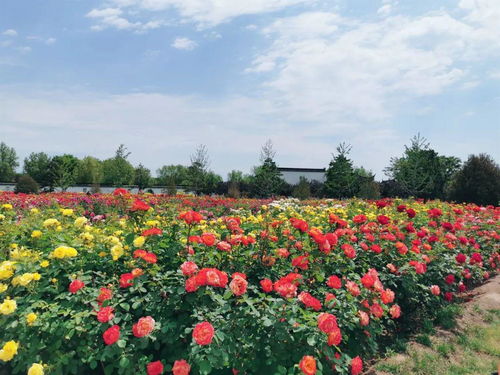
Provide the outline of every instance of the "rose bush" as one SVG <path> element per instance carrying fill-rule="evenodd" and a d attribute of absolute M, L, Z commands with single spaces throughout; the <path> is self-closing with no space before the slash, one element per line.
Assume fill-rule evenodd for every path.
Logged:
<path fill-rule="evenodd" d="M 499 208 L 406 200 L 360 201 L 269 201 L 135 195 L 121 191 L 114 195 L 50 194 L 43 196 L 0 194 L 0 365 L 13 374 L 153 374 L 360 374 L 365 361 L 376 355 L 380 347 L 425 319 L 434 317 L 452 301 L 459 300 L 468 289 L 499 272 Z"/>

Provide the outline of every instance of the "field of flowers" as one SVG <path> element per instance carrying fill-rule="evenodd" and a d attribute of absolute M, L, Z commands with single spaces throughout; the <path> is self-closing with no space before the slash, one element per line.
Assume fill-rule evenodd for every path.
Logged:
<path fill-rule="evenodd" d="M 408 200 L 350 201 L 239 200 L 203 197 L 144 195 L 136 196 L 119 189 L 112 195 L 63 194 L 29 195 L 0 193 L 0 374 L 203 374 L 360 374 L 379 349 L 461 298 L 467 290 L 497 273 L 500 267 L 499 208 Z"/>

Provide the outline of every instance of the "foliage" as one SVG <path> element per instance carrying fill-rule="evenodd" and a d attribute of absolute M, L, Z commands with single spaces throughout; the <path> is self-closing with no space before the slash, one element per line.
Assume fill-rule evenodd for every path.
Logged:
<path fill-rule="evenodd" d="M 80 161 L 77 168 L 75 182 L 78 184 L 85 184 L 96 185 L 101 183 L 103 178 L 103 171 L 102 162 L 98 159 L 91 156 L 87 156 Z"/>
<path fill-rule="evenodd" d="M 431 199 L 438 198 L 444 198 L 447 183 L 460 166 L 460 160 L 455 157 L 440 156 L 437 152 L 429 148 L 429 144 L 426 139 L 417 135 L 411 139 L 411 146 L 405 146 L 405 152 L 403 156 L 399 158 L 392 158 L 390 165 L 386 170 L 386 174 L 397 182 L 409 196 Z"/>
<path fill-rule="evenodd" d="M 16 183 L 15 190 L 16 193 L 26 193 L 24 194 L 38 193 L 39 187 L 37 183 L 31 176 L 27 175 L 20 175 Z"/>
<path fill-rule="evenodd" d="M 69 154 L 65 154 L 60 156 L 54 156 L 51 160 L 48 167 L 48 171 L 50 187 L 53 188 L 57 187 L 64 191 L 70 186 L 74 184 L 76 180 L 77 173 L 79 162 L 78 158 Z"/>
<path fill-rule="evenodd" d="M 297 185 L 294 189 L 293 192 L 293 197 L 303 200 L 311 197 L 311 192 L 310 185 L 308 181 L 305 177 L 301 176 Z"/>
<path fill-rule="evenodd" d="M 188 173 L 188 167 L 180 165 L 166 165 L 157 170 L 157 180 L 160 185 L 169 186 L 187 185 Z"/>
<path fill-rule="evenodd" d="M 18 166 L 18 158 L 15 149 L 8 146 L 3 142 L 0 142 L 0 182 L 10 182 L 14 180 L 16 167 Z"/>
<path fill-rule="evenodd" d="M 273 159 L 275 156 L 275 152 L 273 149 L 272 142 L 269 140 L 262 146 L 260 158 L 262 164 L 254 168 L 254 172 L 251 178 L 251 183 L 252 195 L 256 197 L 271 197 L 279 194 L 284 184 L 284 181 L 281 176 L 281 173 Z"/>
<path fill-rule="evenodd" d="M 23 169 L 24 173 L 30 175 L 39 185 L 42 189 L 48 187 L 52 185 L 51 178 L 50 170 L 51 158 L 47 154 L 43 152 L 37 153 L 31 153 L 28 157 L 24 159 L 24 164 Z"/>
<path fill-rule="evenodd" d="M 135 177 L 134 184 L 137 185 L 140 190 L 142 190 L 150 186 L 151 186 L 151 181 L 152 179 L 150 170 L 145 167 L 141 164 L 139 164 L 139 166 L 135 168 L 135 174 L 134 172 Z"/>
<path fill-rule="evenodd" d="M 116 151 L 115 156 L 112 158 L 104 160 L 103 165 L 103 176 L 104 174 L 103 183 L 116 186 L 130 185 L 134 180 L 134 168 L 130 162 L 127 159 L 130 154 L 125 146 L 121 144 Z"/>
<path fill-rule="evenodd" d="M 356 194 L 357 188 L 357 177 L 351 160 L 347 157 L 352 147 L 342 142 L 337 148 L 337 155 L 333 157 L 326 172 L 326 179 L 324 187 L 326 196 L 333 198 L 347 198 L 352 197 Z"/>
<path fill-rule="evenodd" d="M 473 202 L 482 205 L 498 205 L 500 201 L 500 168 L 490 156 L 485 154 L 471 155 L 456 175 L 452 184 L 450 195 L 453 200 L 461 202 Z"/>

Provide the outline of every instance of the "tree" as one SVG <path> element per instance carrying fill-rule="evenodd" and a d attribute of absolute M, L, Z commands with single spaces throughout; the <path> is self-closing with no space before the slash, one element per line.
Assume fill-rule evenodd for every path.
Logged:
<path fill-rule="evenodd" d="M 300 175 L 299 182 L 295 187 L 293 191 L 293 197 L 303 200 L 308 198 L 311 196 L 311 192 L 310 185 L 308 181 L 305 177 L 301 176 Z"/>
<path fill-rule="evenodd" d="M 332 155 L 333 157 L 326 172 L 325 193 L 328 197 L 335 198 L 348 198 L 353 196 L 357 191 L 356 186 L 357 180 L 352 161 L 347 157 L 351 150 L 351 146 L 344 143 L 342 143 L 336 148 L 337 152 L 337 155 Z"/>
<path fill-rule="evenodd" d="M 478 155 L 470 155 L 468 159 L 455 176 L 451 185 L 450 197 L 454 200 L 460 202 L 472 202 L 481 205 L 499 205 L 500 199 L 500 167 L 488 154 L 480 154 Z"/>
<path fill-rule="evenodd" d="M 4 142 L 0 142 L 0 182 L 12 182 L 14 179 L 16 173 L 15 170 L 18 165 L 18 158 L 15 149 L 7 146 Z"/>
<path fill-rule="evenodd" d="M 111 185 L 116 186 L 130 185 L 134 180 L 134 168 L 130 162 L 127 159 L 130 154 L 125 147 L 122 143 L 117 150 L 116 150 L 114 158 L 106 159 L 103 163 L 103 175 L 104 173 L 103 183 Z"/>
<path fill-rule="evenodd" d="M 47 154 L 43 152 L 37 153 L 31 153 L 28 157 L 24 159 L 24 165 L 23 169 L 24 173 L 32 177 L 39 185 L 41 189 L 51 186 L 52 184 L 49 166 L 51 162 L 51 158 Z"/>
<path fill-rule="evenodd" d="M 187 184 L 188 174 L 188 167 L 181 165 L 166 165 L 158 169 L 156 173 L 157 173 L 157 180 L 160 185 L 169 186 L 173 185 L 174 186 L 183 185 Z"/>
<path fill-rule="evenodd" d="M 134 182 L 138 187 L 141 190 L 145 189 L 145 188 L 150 186 L 151 182 L 151 175 L 150 170 L 145 167 L 141 164 L 139 164 L 139 165 L 135 170 L 135 180 Z"/>
<path fill-rule="evenodd" d="M 18 193 L 22 193 L 29 194 L 38 193 L 39 187 L 35 180 L 30 176 L 28 175 L 21 175 L 19 177 L 15 187 L 15 192 Z"/>
<path fill-rule="evenodd" d="M 284 182 L 281 176 L 281 173 L 273 159 L 276 153 L 273 149 L 272 142 L 269 140 L 262 146 L 260 158 L 262 164 L 254 168 L 254 172 L 251 183 L 252 191 L 253 195 L 257 197 L 270 197 L 279 194 Z"/>
<path fill-rule="evenodd" d="M 376 199 L 380 198 L 380 193 L 379 184 L 375 180 L 375 176 L 371 171 L 367 171 L 364 167 L 354 168 L 354 172 L 356 177 L 356 191 L 355 195 L 360 198 L 367 199 Z"/>
<path fill-rule="evenodd" d="M 429 144 L 426 139 L 419 135 L 412 137 L 410 146 L 405 146 L 405 151 L 403 156 L 399 158 L 392 158 L 389 166 L 385 171 L 388 176 L 399 184 L 408 195 L 420 198 L 443 198 L 445 194 L 445 188 L 451 177 L 460 166 L 460 159 L 452 157 L 439 156 L 437 152 L 429 148 Z"/>
<path fill-rule="evenodd" d="M 79 163 L 79 159 L 72 155 L 68 154 L 52 157 L 48 167 L 49 171 L 49 177 L 50 181 L 49 185 L 52 189 L 55 187 L 59 187 L 62 191 L 66 191 L 68 187 L 74 184 L 76 180 L 76 175 Z"/>
<path fill-rule="evenodd" d="M 88 184 L 97 185 L 101 183 L 103 176 L 103 170 L 102 163 L 100 160 L 90 156 L 87 156 L 81 160 L 77 168 L 76 175 L 76 184 Z"/>
<path fill-rule="evenodd" d="M 208 151 L 207 147 L 204 145 L 199 145 L 195 151 L 191 156 L 191 164 L 188 168 L 188 172 L 187 181 L 189 186 L 196 194 L 200 194 L 204 189 L 205 178 L 207 173 L 207 169 L 209 164 Z"/>

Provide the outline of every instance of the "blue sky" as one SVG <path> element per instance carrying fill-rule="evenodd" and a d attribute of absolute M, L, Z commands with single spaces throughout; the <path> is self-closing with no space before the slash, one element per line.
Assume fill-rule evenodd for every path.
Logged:
<path fill-rule="evenodd" d="M 135 164 L 141 162 L 154 171 L 163 164 L 189 164 L 189 156 L 199 143 L 208 145 L 212 169 L 224 176 L 233 168 L 249 172 L 258 162 L 260 146 L 270 137 L 275 146 L 279 166 L 326 167 L 337 144 L 345 140 L 353 146 L 351 156 L 357 165 L 363 165 L 384 179 L 383 169 L 392 157 L 400 155 L 411 137 L 419 131 L 439 153 L 465 158 L 472 153 L 486 152 L 500 160 L 500 0 L 325 0 L 2 0 L 0 7 L 0 140 L 16 148 L 21 160 L 33 151 L 45 151 L 51 154 L 72 153 L 80 157 L 92 155 L 105 159 L 123 142 L 132 153 L 130 159 Z"/>

